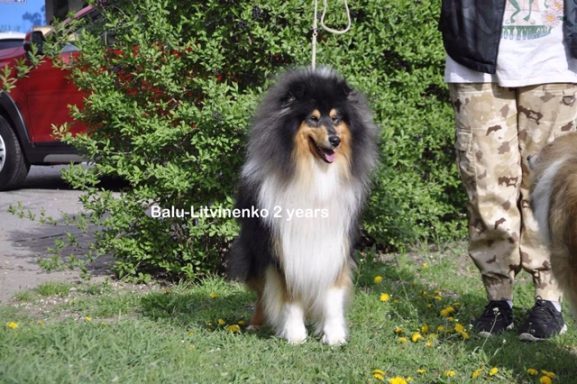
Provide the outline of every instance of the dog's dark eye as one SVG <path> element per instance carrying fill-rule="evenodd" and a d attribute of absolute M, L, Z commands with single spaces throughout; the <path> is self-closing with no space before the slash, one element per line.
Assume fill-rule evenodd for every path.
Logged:
<path fill-rule="evenodd" d="M 318 116 L 314 116 L 312 115 L 308 117 L 308 121 L 310 125 L 314 125 L 313 126 L 318 124 L 320 120 Z"/>

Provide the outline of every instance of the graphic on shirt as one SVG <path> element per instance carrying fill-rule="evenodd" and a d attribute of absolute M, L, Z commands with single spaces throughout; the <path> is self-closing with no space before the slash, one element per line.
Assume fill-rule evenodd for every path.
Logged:
<path fill-rule="evenodd" d="M 531 40 L 543 37 L 549 35 L 554 27 L 560 25 L 563 15 L 563 0 L 507 0 L 503 23 L 503 29 L 502 38 L 512 40 Z"/>

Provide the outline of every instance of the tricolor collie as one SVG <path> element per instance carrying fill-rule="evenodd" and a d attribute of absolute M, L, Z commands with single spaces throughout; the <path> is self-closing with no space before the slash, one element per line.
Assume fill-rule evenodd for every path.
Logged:
<path fill-rule="evenodd" d="M 250 325 L 257 328 L 265 322 L 290 343 L 302 343 L 307 337 L 306 323 L 312 323 L 325 344 L 338 345 L 347 342 L 347 330 L 344 311 L 351 288 L 351 272 L 354 265 L 352 254 L 360 211 L 369 189 L 369 177 L 377 162 L 377 127 L 363 97 L 351 89 L 343 79 L 330 69 L 305 69 L 288 72 L 269 90 L 255 116 L 249 138 L 247 158 L 242 171 L 236 208 L 247 210 L 257 207 L 259 213 L 242 218 L 240 236 L 233 244 L 229 264 L 229 271 L 232 277 L 243 280 L 257 293 L 256 309 Z"/>
<path fill-rule="evenodd" d="M 576 314 L 577 314 L 577 133 L 572 133 L 560 137 L 546 146 L 537 156 L 533 156 L 529 160 L 533 173 L 533 182 L 531 186 L 531 197 L 533 210 L 541 231 L 551 251 L 551 265 L 553 273 Z"/>

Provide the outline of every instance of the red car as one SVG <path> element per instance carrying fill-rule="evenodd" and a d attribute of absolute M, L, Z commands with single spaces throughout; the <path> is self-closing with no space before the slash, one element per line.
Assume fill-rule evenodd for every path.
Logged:
<path fill-rule="evenodd" d="M 31 69 L 27 76 L 17 80 L 14 87 L 8 92 L 0 91 L 0 190 L 16 189 L 26 178 L 30 165 L 53 165 L 81 161 L 82 159 L 74 148 L 55 139 L 52 133 L 54 125 L 58 126 L 67 122 L 71 123 L 72 132 L 82 132 L 86 128 L 77 122 L 72 122 L 68 106 L 72 104 L 82 107 L 84 96 L 74 85 L 69 78 L 69 72 L 56 67 L 46 58 L 42 63 Z M 31 45 L 43 39 L 41 31 L 35 31 L 27 34 L 25 41 L 21 46 L 0 50 L 0 73 L 4 73 L 6 66 L 16 66 L 19 61 L 29 62 L 29 53 Z M 73 49 L 65 49 L 60 54 L 62 59 L 66 61 L 78 53 Z M 77 13 L 77 17 L 86 17 L 94 11 L 90 6 Z"/>

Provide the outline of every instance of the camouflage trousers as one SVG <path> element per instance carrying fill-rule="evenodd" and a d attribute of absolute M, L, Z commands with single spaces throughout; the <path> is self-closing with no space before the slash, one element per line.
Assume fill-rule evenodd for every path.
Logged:
<path fill-rule="evenodd" d="M 529 202 L 529 185 L 527 156 L 538 152 L 546 144 L 558 136 L 575 130 L 577 84 L 551 84 L 514 88 L 504 88 L 492 83 L 448 84 L 455 113 L 456 129 L 456 148 L 458 168 L 469 199 L 469 254 L 480 271 L 489 300 L 512 300 L 514 277 L 523 269 L 532 275 L 537 297 L 547 300 L 561 300 L 561 293 L 551 273 L 548 249 L 542 242 Z"/>

